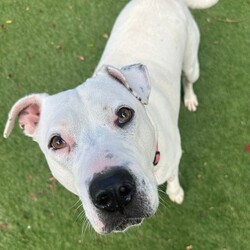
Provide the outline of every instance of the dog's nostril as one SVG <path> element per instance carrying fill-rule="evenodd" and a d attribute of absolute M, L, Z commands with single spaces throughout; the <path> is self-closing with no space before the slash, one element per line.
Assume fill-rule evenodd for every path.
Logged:
<path fill-rule="evenodd" d="M 109 196 L 106 194 L 101 194 L 98 198 L 98 199 L 101 205 L 102 204 L 108 204 L 106 203 L 110 202 L 111 199 L 110 196 Z"/>
<path fill-rule="evenodd" d="M 124 205 L 128 204 L 132 199 L 132 197 L 134 193 L 134 187 L 131 185 L 127 184 L 127 185 L 120 186 L 118 191 L 119 193 L 119 198 L 124 200 L 123 201 Z"/>
<path fill-rule="evenodd" d="M 91 182 L 89 190 L 90 192 L 90 196 L 94 205 L 99 209 L 104 210 L 110 212 L 119 211 L 123 214 L 124 207 L 128 205 L 132 200 L 135 193 L 135 183 L 133 178 L 130 173 L 126 170 L 117 167 L 96 175 Z"/>
<path fill-rule="evenodd" d="M 129 194 L 131 190 L 131 188 L 127 186 L 122 186 L 119 188 L 119 192 L 121 196 L 125 196 Z"/>
<path fill-rule="evenodd" d="M 113 196 L 111 192 L 102 192 L 100 193 L 96 196 L 95 201 L 96 206 L 97 206 L 102 209 L 105 209 L 107 207 L 111 209 L 112 209 L 113 203 Z"/>

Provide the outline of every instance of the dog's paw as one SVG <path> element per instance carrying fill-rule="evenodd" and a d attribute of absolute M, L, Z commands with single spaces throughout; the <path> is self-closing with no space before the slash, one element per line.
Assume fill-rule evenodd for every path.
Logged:
<path fill-rule="evenodd" d="M 173 191 L 168 188 L 167 187 L 167 192 L 166 192 L 170 199 L 172 201 L 178 204 L 182 204 L 182 203 L 184 199 L 184 192 L 182 188 L 180 187 L 176 190 L 178 191 Z"/>
<path fill-rule="evenodd" d="M 191 112 L 195 112 L 197 110 L 198 104 L 198 100 L 196 95 L 192 92 L 188 93 L 186 93 L 184 97 L 184 103 L 186 108 Z"/>

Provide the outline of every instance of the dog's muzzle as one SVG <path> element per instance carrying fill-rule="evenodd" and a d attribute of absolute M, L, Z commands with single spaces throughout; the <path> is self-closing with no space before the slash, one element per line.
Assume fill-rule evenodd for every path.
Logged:
<path fill-rule="evenodd" d="M 108 233 L 114 231 L 122 231 L 130 226 L 138 224 L 146 217 L 152 216 L 152 211 L 148 211 L 149 206 L 148 202 L 147 197 L 144 192 L 137 189 L 137 183 L 136 179 L 128 170 L 121 167 L 110 167 L 110 168 L 99 173 L 95 174 L 89 186 L 89 190 L 90 198 L 92 202 L 97 209 L 99 217 L 103 224 L 105 225 L 103 229 L 103 233 Z"/>

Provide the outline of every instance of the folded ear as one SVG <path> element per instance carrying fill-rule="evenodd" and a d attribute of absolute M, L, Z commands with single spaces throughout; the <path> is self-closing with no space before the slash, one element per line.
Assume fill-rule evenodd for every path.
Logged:
<path fill-rule="evenodd" d="M 40 117 L 41 106 L 42 104 L 42 99 L 48 95 L 46 94 L 34 94 L 24 97 L 16 102 L 11 109 L 9 113 L 8 119 L 6 124 L 3 136 L 6 138 L 9 136 L 14 126 L 16 118 L 18 117 L 20 128 L 23 129 L 25 135 L 32 137 L 34 136 Z"/>
<path fill-rule="evenodd" d="M 141 64 L 132 64 L 134 65 L 130 65 L 120 68 L 122 69 L 118 69 L 112 66 L 106 66 L 106 69 L 109 75 L 116 79 L 128 89 L 137 99 L 145 105 L 148 104 L 148 101 L 151 88 L 150 80 L 146 66 Z"/>

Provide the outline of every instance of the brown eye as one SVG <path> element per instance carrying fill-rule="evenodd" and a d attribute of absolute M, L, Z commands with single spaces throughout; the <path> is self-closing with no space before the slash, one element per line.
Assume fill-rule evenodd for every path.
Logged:
<path fill-rule="evenodd" d="M 133 116 L 134 112 L 132 109 L 125 107 L 120 108 L 117 112 L 117 117 L 118 117 L 116 121 L 117 125 L 121 127 L 123 126 L 131 120 Z"/>
<path fill-rule="evenodd" d="M 67 145 L 67 143 L 63 140 L 61 136 L 57 135 L 56 135 L 52 137 L 48 146 L 48 147 L 53 149 L 54 150 L 58 150 L 66 147 Z"/>

